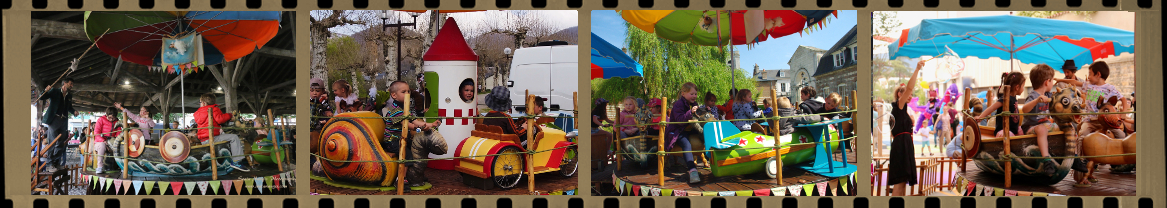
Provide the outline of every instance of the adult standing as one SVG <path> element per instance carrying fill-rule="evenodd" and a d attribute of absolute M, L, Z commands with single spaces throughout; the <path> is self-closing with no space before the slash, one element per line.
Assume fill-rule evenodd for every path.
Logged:
<path fill-rule="evenodd" d="M 49 136 L 48 141 L 53 141 L 53 138 L 66 137 L 66 138 L 57 139 L 47 151 L 46 156 L 40 159 L 43 161 L 50 162 L 44 170 L 48 172 L 56 172 L 59 167 L 64 167 L 66 160 L 65 156 L 68 127 L 68 118 L 76 114 L 76 110 L 72 107 L 72 95 L 69 91 L 73 84 L 74 80 L 70 78 L 65 78 L 61 83 L 59 88 L 53 89 L 50 87 L 45 88 L 46 92 L 38 100 L 48 100 L 48 104 L 47 109 L 42 117 L 42 122 L 49 125 Z M 78 61 L 74 60 L 68 71 L 76 69 Z"/>

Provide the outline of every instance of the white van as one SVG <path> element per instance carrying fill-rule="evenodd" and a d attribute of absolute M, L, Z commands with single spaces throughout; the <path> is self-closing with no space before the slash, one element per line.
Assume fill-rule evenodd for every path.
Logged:
<path fill-rule="evenodd" d="M 524 92 L 528 90 L 530 94 L 547 98 L 546 107 L 547 114 L 554 115 L 561 113 L 571 115 L 574 108 L 573 93 L 578 91 L 578 45 L 570 45 L 563 41 L 549 41 L 540 43 L 533 47 L 517 49 L 512 59 L 510 75 L 507 85 L 510 89 L 512 105 L 516 111 L 516 115 L 525 115 L 525 108 Z"/>

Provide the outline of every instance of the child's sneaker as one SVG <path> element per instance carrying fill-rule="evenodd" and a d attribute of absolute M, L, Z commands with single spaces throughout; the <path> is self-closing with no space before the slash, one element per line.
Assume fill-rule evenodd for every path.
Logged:
<path fill-rule="evenodd" d="M 700 176 L 699 172 L 695 169 L 689 171 L 689 183 L 699 183 L 700 181 Z"/>
<path fill-rule="evenodd" d="M 1042 170 L 1045 174 L 1049 175 L 1053 175 L 1055 174 L 1057 170 L 1056 169 L 1057 165 L 1050 157 L 1046 157 L 1042 159 L 1041 158 L 1040 164 L 1042 164 L 1038 167 L 1044 168 Z"/>

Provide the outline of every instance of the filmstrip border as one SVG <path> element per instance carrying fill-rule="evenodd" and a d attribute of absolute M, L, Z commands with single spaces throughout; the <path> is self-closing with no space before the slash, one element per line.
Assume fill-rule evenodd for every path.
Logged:
<path fill-rule="evenodd" d="M 591 10 L 636 9 L 818 9 L 857 10 L 861 13 L 878 11 L 1007 10 L 1103 10 L 1136 12 L 1136 40 L 1142 46 L 1135 51 L 1141 54 L 1162 54 L 1161 2 L 1149 0 L 1001 0 L 997 1 L 979 0 L 944 1 L 938 0 L 791 0 L 763 1 L 609 0 L 594 1 L 576 0 L 516 0 L 476 1 L 471 0 L 381 1 L 353 0 L 331 1 L 294 0 L 194 1 L 123 0 L 119 1 L 79 0 L 43 0 L 21 1 L 0 1 L 5 23 L 4 38 L 4 69 L 30 68 L 29 55 L 22 50 L 31 46 L 20 42 L 28 33 L 29 11 L 135 10 L 264 10 L 297 11 L 297 20 L 301 26 L 308 24 L 307 11 L 325 9 L 361 9 L 380 10 L 403 9 L 504 9 L 508 10 L 543 9 L 579 10 L 581 18 L 579 34 L 583 37 L 592 31 L 588 26 Z M 354 207 L 386 205 L 390 207 L 424 205 L 428 207 L 678 207 L 882 207 L 1004 207 L 1163 207 L 1167 194 L 1163 189 L 1165 173 L 1149 172 L 1139 178 L 1138 195 L 1122 197 L 870 197 L 870 181 L 858 180 L 859 197 L 627 197 L 593 196 L 589 193 L 575 196 L 308 196 L 308 183 L 299 183 L 297 195 L 278 196 L 36 196 L 23 193 L 25 185 L 8 185 L 5 203 L 9 207 L 94 207 L 191 207 L 223 205 L 234 207 Z M 1162 60 L 1151 56 L 1136 56 L 1137 77 L 1162 77 Z M 17 164 L 25 162 L 18 140 L 5 140 L 4 160 Z M 5 175 L 5 184 L 26 184 L 29 176 L 27 167 L 14 165 Z M 17 109 L 6 111 L 5 121 L 24 121 L 29 112 L 5 96 L 5 109 Z M 296 56 L 310 57 L 307 27 L 297 27 Z M 861 59 L 859 66 L 859 91 L 870 91 L 870 59 Z M 4 94 L 22 95 L 29 82 L 19 79 L 5 79 Z M 1165 160 L 1163 154 L 1145 154 L 1140 165 L 1153 170 L 1162 170 L 1165 164 L 1153 162 Z M 297 60 L 297 83 L 308 83 L 309 59 L 301 58 Z M 1139 143 L 1141 152 L 1162 152 L 1163 140 L 1144 140 Z M 5 137 L 29 137 L 22 126 L 5 123 Z M 1135 88 L 1141 92 L 1161 92 L 1162 84 L 1143 81 Z M 859 15 L 858 30 L 871 31 L 871 21 L 869 16 Z M 3 77 L 28 77 L 28 70 L 4 70 Z M 580 89 L 590 89 L 585 75 L 588 71 L 580 70 Z M 590 183 L 591 173 L 581 173 L 579 183 L 582 188 Z M 870 165 L 870 155 L 858 154 L 859 166 Z M 1144 101 L 1162 103 L 1164 97 L 1157 95 L 1143 96 Z M 859 38 L 859 45 L 870 45 L 870 34 L 862 33 Z M 860 119 L 857 131 L 870 132 L 870 124 Z M 1145 109 L 1141 114 L 1164 115 L 1163 109 Z M 1149 135 L 1165 135 L 1163 129 L 1144 129 Z M 1165 124 L 1159 120 L 1142 120 L 1143 124 L 1155 126 Z M 580 54 L 580 69 L 586 68 L 588 58 Z M 308 178 L 308 171 L 299 171 L 295 178 Z M 588 38 L 580 38 L 579 46 L 591 44 Z M 298 108 L 297 114 L 309 115 L 307 108 Z M 580 100 L 590 100 L 589 93 L 580 93 Z M 869 107 L 865 99 L 861 97 L 859 108 Z M 308 90 L 307 84 L 297 84 L 297 90 Z M 590 115 L 590 108 L 582 108 L 580 114 Z M 590 158 L 590 151 L 581 151 L 581 157 Z M 861 50 L 860 55 L 870 57 L 870 50 Z M 297 164 L 297 169 L 308 169 L 307 164 Z M 297 136 L 308 137 L 307 132 L 297 132 Z M 860 146 L 869 145 L 868 141 L 860 139 Z M 581 144 L 581 148 L 589 148 L 590 144 Z M 307 98 L 296 102 L 307 104 Z M 1156 119 L 1161 116 L 1142 116 Z M 303 159 L 309 156 L 296 155 Z"/>

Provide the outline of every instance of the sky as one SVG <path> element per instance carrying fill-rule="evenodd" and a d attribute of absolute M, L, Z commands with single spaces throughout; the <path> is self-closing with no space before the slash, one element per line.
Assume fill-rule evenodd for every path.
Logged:
<path fill-rule="evenodd" d="M 837 19 L 832 16 L 830 22 L 824 26 L 823 30 L 814 31 L 808 35 L 793 34 L 788 36 L 762 42 L 749 49 L 744 45 L 735 46 L 734 50 L 740 54 L 739 68 L 746 69 L 747 73 L 752 73 L 753 65 L 757 64 L 762 69 L 790 69 L 787 63 L 799 45 L 806 45 L 826 50 L 832 46 L 857 23 L 857 12 L 853 10 L 839 10 Z M 623 47 L 626 29 L 622 17 L 613 10 L 593 10 L 591 23 L 592 32 L 618 47 Z"/>
<path fill-rule="evenodd" d="M 454 13 L 448 14 L 458 22 L 459 27 L 465 32 L 471 31 L 475 27 L 487 27 L 489 23 L 481 20 L 503 20 L 521 15 L 536 15 L 555 26 L 555 30 L 565 29 L 571 27 L 578 26 L 579 22 L 579 16 L 577 11 L 573 10 L 486 10 L 488 11 Z M 330 31 L 342 35 L 350 35 L 365 29 L 365 25 L 348 25 L 331 28 Z M 391 24 L 396 23 L 395 18 L 404 18 L 406 24 L 415 20 L 406 12 L 396 12 L 390 10 L 389 14 L 395 16 L 390 18 L 388 22 Z M 415 29 L 421 32 L 425 30 L 424 25 L 428 24 L 427 14 L 420 14 L 416 20 L 419 26 Z M 367 21 L 372 21 L 374 25 L 379 25 L 382 20 L 374 16 L 369 16 Z M 318 11 L 312 11 L 312 16 L 322 16 L 330 11 Z M 383 10 L 361 10 L 365 12 L 373 12 L 378 13 Z M 465 34 L 469 36 L 474 34 Z"/>

